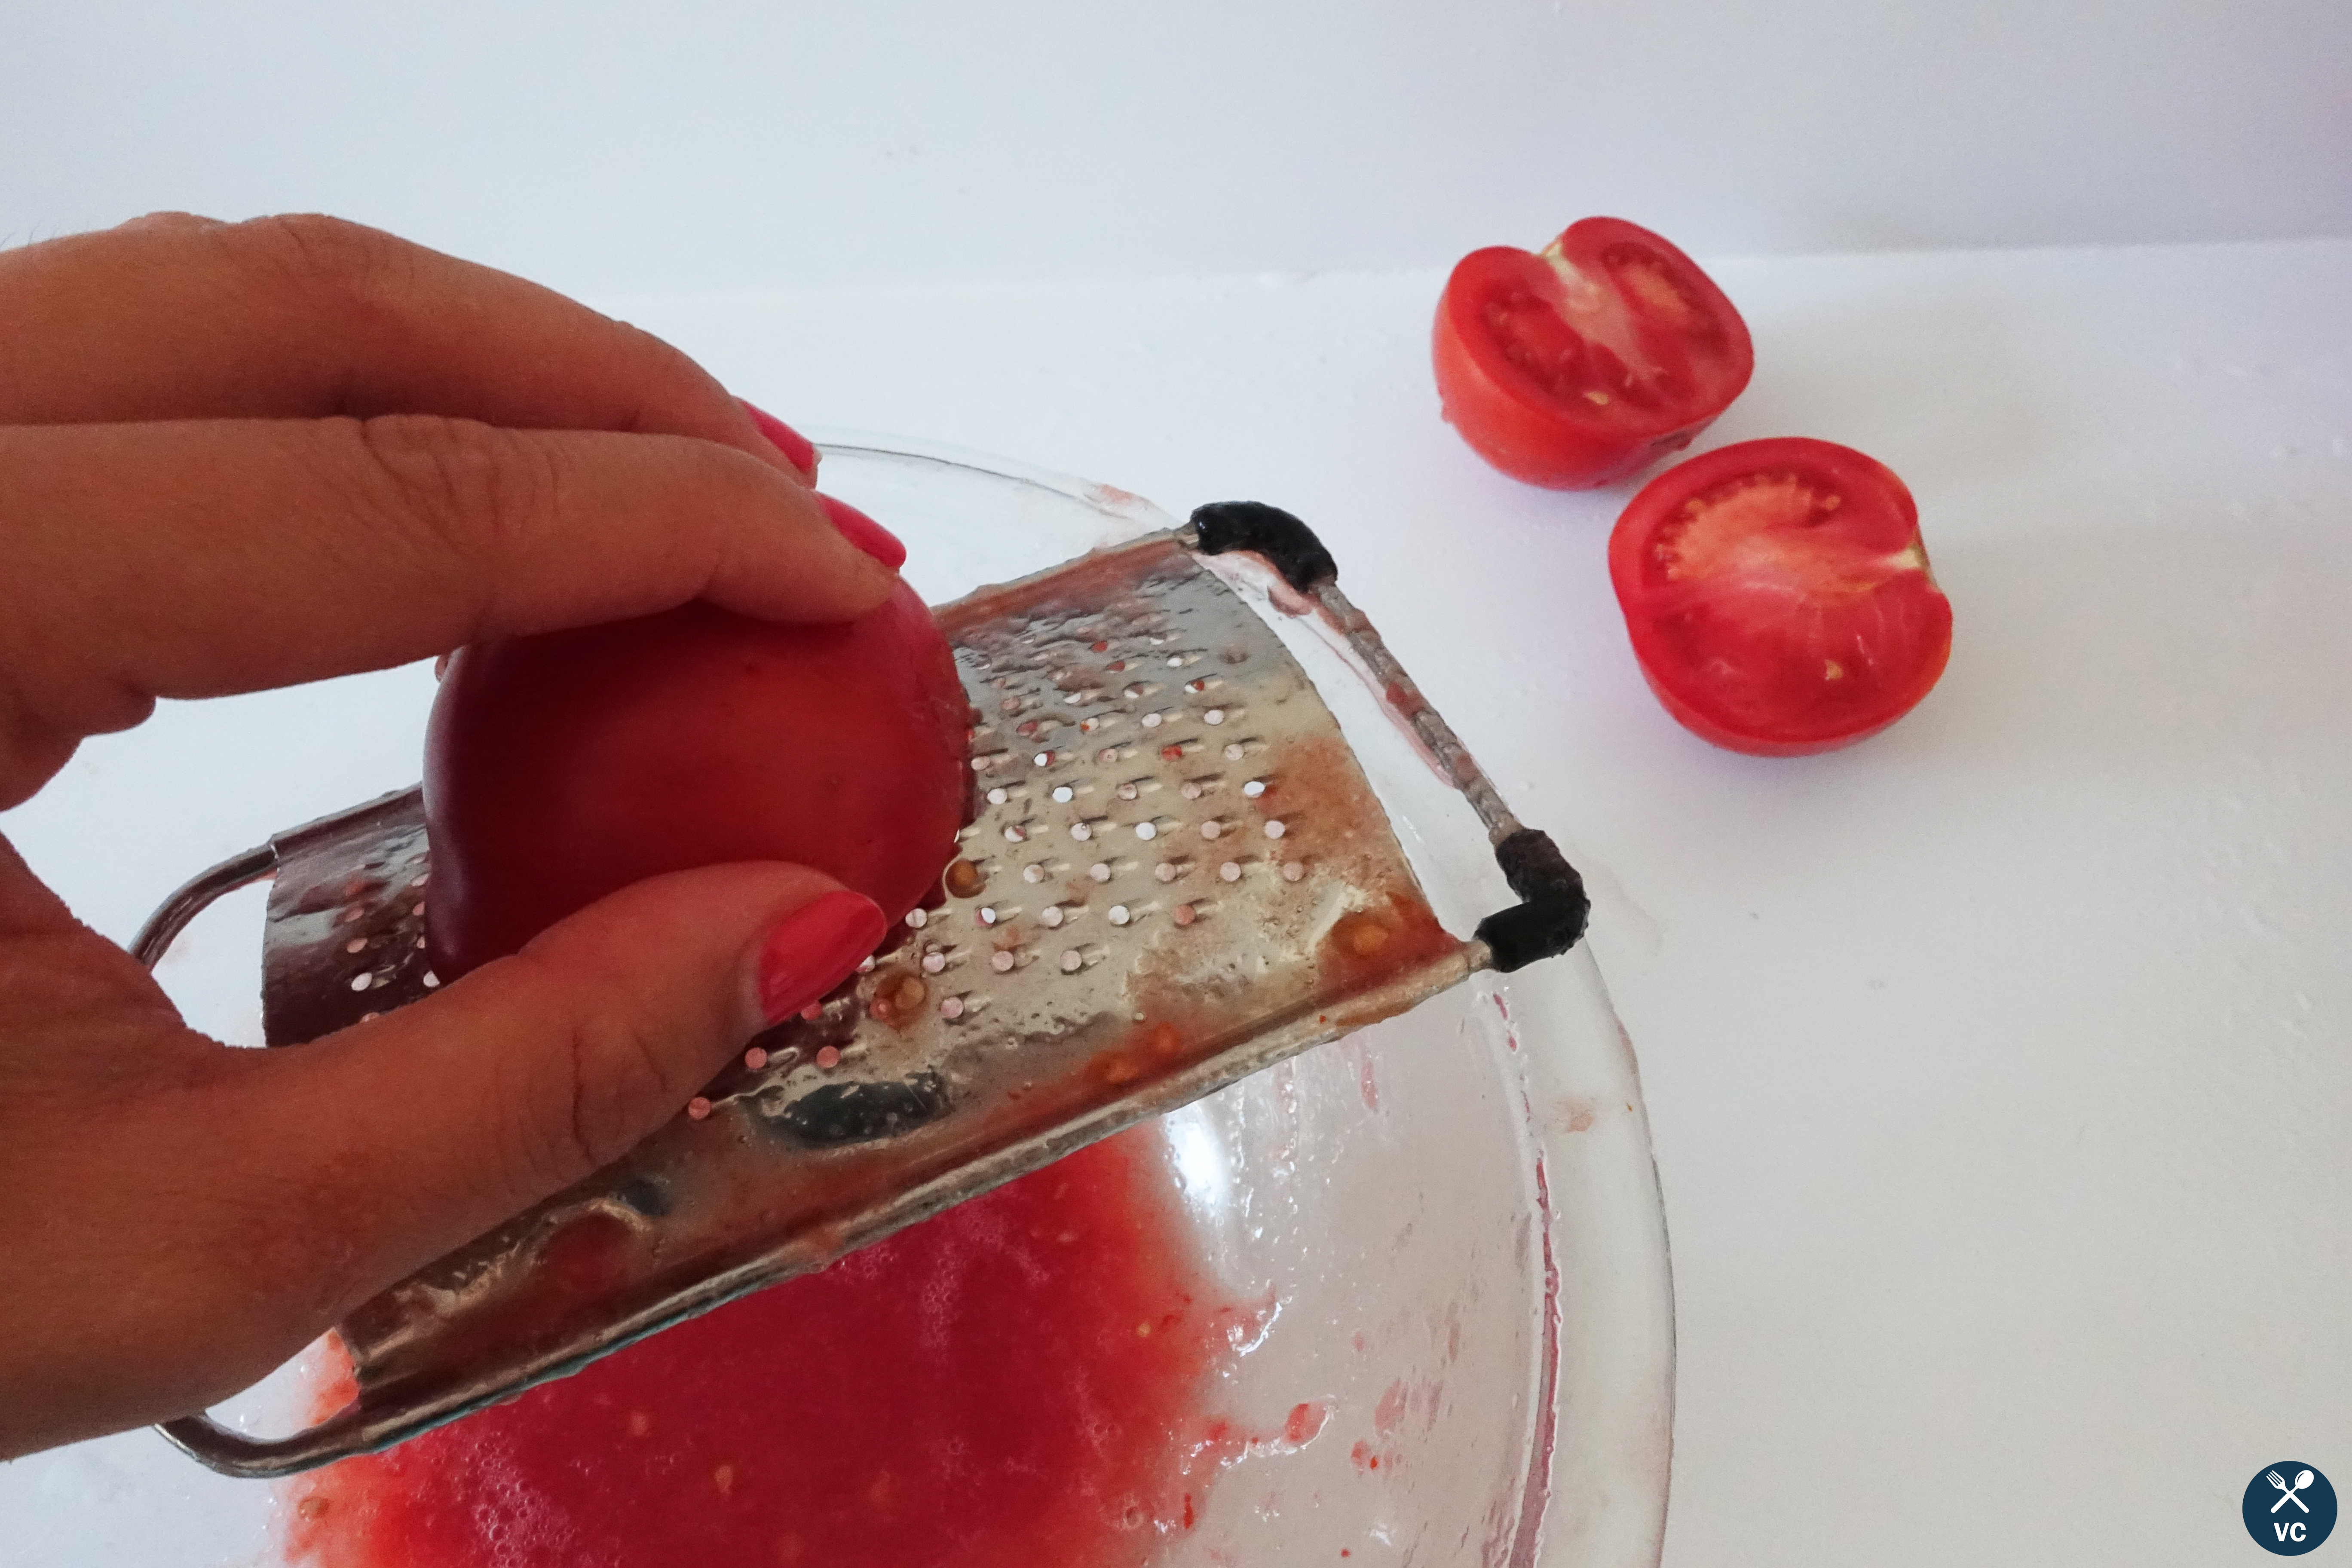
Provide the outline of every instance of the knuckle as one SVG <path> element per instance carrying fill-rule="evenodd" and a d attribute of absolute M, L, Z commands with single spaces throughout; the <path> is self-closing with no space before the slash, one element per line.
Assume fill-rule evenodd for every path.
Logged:
<path fill-rule="evenodd" d="M 562 509 L 564 486 L 562 466 L 548 444 L 481 422 L 433 416 L 384 416 L 357 422 L 371 512 L 393 530 L 411 536 L 422 550 L 467 566 L 499 562 L 513 555 L 548 530 Z"/>
<path fill-rule="evenodd" d="M 271 285 L 293 288 L 333 304 L 348 305 L 376 294 L 386 272 L 397 264 L 402 244 L 388 234 L 343 219 L 319 214 L 290 214 L 255 218 L 231 226 L 230 232 L 249 263 Z"/>
<path fill-rule="evenodd" d="M 623 426 L 633 433 L 655 429 L 658 422 L 653 410 L 663 407 L 689 406 L 712 395 L 723 401 L 727 396 L 702 365 L 668 342 L 630 322 L 614 320 L 614 325 L 631 363 L 631 374 L 638 402 Z"/>
<path fill-rule="evenodd" d="M 669 1055 L 659 1037 L 638 1023 L 601 1012 L 576 1021 L 567 1038 L 568 1092 L 556 1102 L 563 1113 L 552 1119 L 543 1159 L 564 1184 L 622 1156 L 688 1089 L 669 1068 Z"/>
<path fill-rule="evenodd" d="M 226 226 L 219 219 L 175 209 L 163 209 L 141 215 L 116 226 L 119 231 L 144 232 L 151 231 L 190 231 L 216 229 Z"/>

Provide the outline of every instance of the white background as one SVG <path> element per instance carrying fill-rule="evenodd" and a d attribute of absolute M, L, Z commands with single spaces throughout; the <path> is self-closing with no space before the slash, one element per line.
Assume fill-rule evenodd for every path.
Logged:
<path fill-rule="evenodd" d="M 1975 0 L 1971 3 L 1434 0 L 1037 0 L 1018 6 L 887 0 L 852 5 L 406 0 L 395 6 L 7 1 L 0 31 L 0 238 L 22 239 L 168 205 L 229 215 L 305 207 L 339 211 L 576 292 L 1439 267 L 1478 243 L 1539 243 L 1575 215 L 1618 212 L 1704 255 L 2294 237 L 2352 232 L 2352 110 L 2343 0 Z"/>
<path fill-rule="evenodd" d="M 1327 531 L 1350 586 L 1530 820 L 1555 829 L 1594 885 L 1596 948 L 1642 1056 L 1675 1251 L 1684 1357 L 1668 1563 L 2210 1563 L 2247 1552 L 2235 1499 L 2257 1468 L 2295 1457 L 2351 1483 L 2352 966 L 2352 17 L 2336 2 L 1906 8 L 1811 0 L 1778 8 L 1415 5 L 860 7 L 824 16 L 717 8 L 243 7 L 224 17 L 116 6 L 10 16 L 0 58 L 0 234 L 18 240 L 170 205 L 222 213 L 329 207 L 593 295 L 681 343 L 788 420 L 956 442 L 1124 484 L 1171 508 L 1241 494 L 1288 504 Z M 1532 243 L 1595 209 L 1653 224 L 1706 258 L 1756 331 L 1758 378 L 1707 441 L 1803 432 L 1862 446 L 1910 479 L 1958 626 L 1950 672 L 1913 719 L 1848 753 L 1771 763 L 1718 754 L 1675 730 L 1641 687 L 1603 579 L 1601 547 L 1622 496 L 1538 493 L 1486 471 L 1437 418 L 1423 344 L 1444 263 L 1480 243 Z M 5 830 L 102 930 L 123 936 L 178 877 L 299 817 L 408 781 L 427 680 L 409 670 L 349 688 L 169 710 L 142 734 L 98 742 Z"/>

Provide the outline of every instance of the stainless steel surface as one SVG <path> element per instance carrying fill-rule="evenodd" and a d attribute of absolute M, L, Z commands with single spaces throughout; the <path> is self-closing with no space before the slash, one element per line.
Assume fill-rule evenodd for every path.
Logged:
<path fill-rule="evenodd" d="M 152 969 L 194 917 L 215 899 L 272 875 L 278 861 L 273 844 L 250 849 L 206 870 L 176 889 L 142 925 L 133 938 L 129 952 L 142 963 Z"/>
<path fill-rule="evenodd" d="M 1490 843 L 1499 844 L 1523 827 L 1452 728 L 1429 703 L 1370 623 L 1333 581 L 1318 584 L 1314 596 L 1361 673 L 1382 695 L 1390 709 L 1412 732 L 1441 775 L 1462 793 L 1486 828 Z"/>

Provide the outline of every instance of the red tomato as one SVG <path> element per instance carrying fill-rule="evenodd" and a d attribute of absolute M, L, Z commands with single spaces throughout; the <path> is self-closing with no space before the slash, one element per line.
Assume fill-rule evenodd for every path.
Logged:
<path fill-rule="evenodd" d="M 1951 643 L 1952 610 L 1929 571 L 1912 497 L 1895 474 L 1859 451 L 1815 439 L 1780 438 L 1733 444 L 1677 465 L 1643 488 L 1618 520 L 1610 542 L 1610 571 L 1643 671 L 1670 714 L 1700 737 L 1729 749 L 1761 755 L 1808 754 L 1851 743 L 1888 726 L 1921 700 L 1944 670 Z"/>
<path fill-rule="evenodd" d="M 1685 255 L 1657 235 L 1619 219 L 1591 216 L 1572 225 L 1538 255 L 1500 246 L 1473 252 L 1455 266 L 1440 303 L 1433 339 L 1436 378 L 1445 418 L 1495 467 L 1520 480 L 1553 488 L 1591 488 L 1622 479 L 1691 442 L 1748 385 L 1754 361 L 1747 326 L 1724 293 Z"/>
<path fill-rule="evenodd" d="M 516 949 L 551 922 L 629 883 L 656 874 L 737 860 L 785 859 L 815 867 L 877 900 L 894 922 L 928 894 L 951 858 L 969 799 L 967 704 L 950 650 L 922 602 L 904 584 L 881 608 L 846 625 L 790 626 L 761 622 L 700 604 L 627 622 L 467 647 L 451 660 L 429 720 L 424 797 L 434 864 L 427 899 L 428 938 L 436 973 L 446 980 Z"/>

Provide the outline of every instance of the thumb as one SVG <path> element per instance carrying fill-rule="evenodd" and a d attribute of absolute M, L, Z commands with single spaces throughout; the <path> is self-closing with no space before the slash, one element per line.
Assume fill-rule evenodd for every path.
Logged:
<path fill-rule="evenodd" d="M 887 919 L 873 901 L 803 866 L 736 864 L 667 875 L 634 885 L 558 922 L 510 957 L 486 964 L 426 1000 L 277 1057 L 287 1059 L 253 1146 L 270 1149 L 278 1170 L 304 1172 L 298 1224 L 318 1224 L 320 1197 L 340 1226 L 348 1271 L 339 1311 L 621 1155 L 677 1110 L 753 1034 L 826 994 L 881 942 Z"/>

